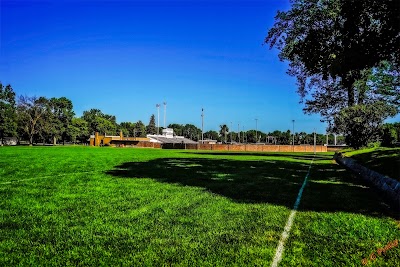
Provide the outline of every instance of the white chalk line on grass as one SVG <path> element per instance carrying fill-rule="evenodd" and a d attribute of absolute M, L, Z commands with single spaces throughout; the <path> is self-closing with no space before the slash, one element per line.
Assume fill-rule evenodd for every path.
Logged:
<path fill-rule="evenodd" d="M 285 243 L 287 239 L 289 236 L 296 213 L 300 203 L 301 198 L 309 176 L 311 168 L 314 158 L 313 158 L 309 166 L 309 167 L 308 171 L 301 188 L 300 189 L 295 203 L 293 209 L 292 209 L 285 226 L 280 239 L 271 267 L 277 267 L 282 258 L 282 257 L 284 250 Z"/>
<path fill-rule="evenodd" d="M 0 183 L 0 185 L 4 185 L 9 184 L 21 182 L 32 180 L 43 179 L 45 179 L 53 177 L 60 177 L 69 175 L 74 174 L 78 174 L 91 173 L 100 172 L 98 171 L 88 171 L 86 172 L 79 172 L 63 174 L 53 175 L 43 176 L 39 177 L 31 178 L 16 180 L 5 182 Z"/>

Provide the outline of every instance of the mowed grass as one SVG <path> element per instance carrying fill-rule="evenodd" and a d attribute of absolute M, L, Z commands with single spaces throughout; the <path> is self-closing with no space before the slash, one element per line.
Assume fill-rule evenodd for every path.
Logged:
<path fill-rule="evenodd" d="M 346 152 L 344 155 L 353 158 L 366 167 L 397 180 L 400 181 L 400 148 L 387 148 L 382 147 L 376 148 L 364 149 Z"/>
<path fill-rule="evenodd" d="M 372 189 L 332 161 L 332 154 L 295 154 L 231 153 L 166 150 L 75 147 L 0 147 L 0 266 L 47 266 L 62 265 L 85 266 L 115 265 L 126 266 L 267 266 L 271 264 L 280 237 L 312 159 L 314 159 L 309 178 L 280 266 L 360 266 L 362 259 L 375 252 L 377 258 L 367 266 L 398 266 L 400 262 L 400 250 L 397 246 L 380 255 L 376 254 L 377 249 L 400 237 L 400 224 L 396 220 L 397 212 L 390 209 Z"/>

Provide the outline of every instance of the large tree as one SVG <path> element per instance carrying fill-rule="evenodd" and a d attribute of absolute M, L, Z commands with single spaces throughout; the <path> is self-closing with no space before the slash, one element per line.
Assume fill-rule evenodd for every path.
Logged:
<path fill-rule="evenodd" d="M 140 119 L 139 121 L 135 123 L 134 133 L 134 137 L 146 137 L 146 128 L 144 124 Z"/>
<path fill-rule="evenodd" d="M 363 70 L 377 67 L 380 62 L 384 60 L 391 61 L 398 66 L 400 62 L 400 6 L 397 1 L 389 0 L 352 1 L 348 0 L 293 0 L 291 10 L 284 12 L 278 11 L 274 25 L 269 31 L 265 41 L 268 45 L 277 47 L 280 51 L 279 55 L 280 59 L 289 61 L 289 74 L 296 77 L 298 81 L 298 92 L 303 98 L 311 90 L 320 89 L 325 86 L 334 87 L 333 91 L 342 90 L 346 93 L 347 106 L 353 106 L 356 102 L 356 93 L 353 85 L 355 81 L 359 79 Z"/>
<path fill-rule="evenodd" d="M 209 131 L 208 131 L 204 133 L 204 137 L 205 139 L 218 140 L 219 136 L 218 137 L 218 132 L 211 130 Z"/>
<path fill-rule="evenodd" d="M 386 103 L 382 101 L 380 102 L 375 102 L 369 105 L 362 104 L 342 109 L 336 117 L 335 115 L 334 128 L 334 132 L 341 132 L 345 134 L 347 144 L 357 149 L 367 144 L 372 141 L 377 141 L 381 128 L 383 122 L 381 117 L 387 117 L 392 116 L 397 113 L 395 108 L 386 104 Z"/>
<path fill-rule="evenodd" d="M 381 131 L 380 136 L 381 142 L 383 146 L 390 147 L 397 143 L 399 139 L 398 138 L 398 134 L 395 127 L 395 124 L 386 123 L 388 124 L 384 124 L 381 128 Z"/>
<path fill-rule="evenodd" d="M 83 114 L 82 119 L 83 119 L 88 122 L 89 134 L 93 134 L 96 132 L 103 134 L 113 135 L 117 134 L 117 128 L 116 117 L 112 115 L 104 114 L 101 110 L 97 109 L 92 109 L 88 111 L 84 111 Z"/>
<path fill-rule="evenodd" d="M 222 136 L 225 143 L 227 142 L 227 134 L 229 133 L 229 129 L 227 125 L 225 124 L 221 125 L 220 124 L 220 129 L 219 134 L 222 139 Z"/>
<path fill-rule="evenodd" d="M 183 128 L 183 136 L 192 140 L 197 141 L 201 139 L 201 129 L 192 124 L 185 124 Z"/>
<path fill-rule="evenodd" d="M 75 117 L 73 118 L 72 118 L 71 122 L 68 126 L 67 132 L 70 139 L 74 144 L 78 141 L 82 143 L 84 143 L 89 137 L 88 123 L 84 119 Z"/>
<path fill-rule="evenodd" d="M 400 60 L 400 6 L 397 1 L 388 0 L 353 1 L 347 0 L 293 0 L 290 11 L 277 13 L 275 24 L 269 31 L 265 41 L 271 47 L 277 47 L 280 51 L 279 55 L 280 59 L 289 61 L 289 67 L 288 74 L 297 78 L 298 92 L 305 104 L 304 112 L 309 113 L 319 113 L 330 125 L 344 108 L 349 108 L 355 105 L 370 105 L 374 102 L 385 99 L 389 106 L 398 104 L 399 87 L 394 87 L 392 82 L 398 79 Z M 379 118 L 382 122 L 385 117 Z"/>
<path fill-rule="evenodd" d="M 174 133 L 174 135 L 183 136 L 184 134 L 184 125 L 180 124 L 172 123 L 174 124 L 170 124 L 169 123 L 168 128 L 172 128 Z"/>
<path fill-rule="evenodd" d="M 17 117 L 18 125 L 22 131 L 28 136 L 29 140 L 29 144 L 32 145 L 35 135 L 40 133 L 40 125 L 42 124 L 47 111 L 47 107 L 48 101 L 46 98 L 42 97 L 39 98 L 35 97 L 20 96 L 18 100 L 17 107 Z"/>
<path fill-rule="evenodd" d="M 48 132 L 47 133 L 53 141 L 54 146 L 57 142 L 57 139 L 62 139 L 63 143 L 67 137 L 69 125 L 71 124 L 72 119 L 74 115 L 72 101 L 64 97 L 59 98 L 53 98 L 49 99 L 47 104 L 48 108 L 48 111 L 46 115 L 45 122 L 46 127 Z"/>
<path fill-rule="evenodd" d="M 17 126 L 16 112 L 16 108 L 15 93 L 10 85 L 4 86 L 0 81 L 0 140 L 2 145 L 4 142 L 4 137 L 9 137 L 16 136 Z"/>
<path fill-rule="evenodd" d="M 121 122 L 119 126 L 120 130 L 122 131 L 124 136 L 126 136 L 133 137 L 135 134 L 135 123 L 129 122 Z"/>
<path fill-rule="evenodd" d="M 157 133 L 157 131 L 155 119 L 155 115 L 153 113 L 150 118 L 149 124 L 146 127 L 146 133 L 149 134 L 153 135 Z"/>

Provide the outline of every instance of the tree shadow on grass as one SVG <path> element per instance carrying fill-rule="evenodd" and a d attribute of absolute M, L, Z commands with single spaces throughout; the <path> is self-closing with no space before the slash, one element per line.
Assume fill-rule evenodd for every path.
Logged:
<path fill-rule="evenodd" d="M 400 149 L 386 149 L 384 150 L 376 150 L 352 156 L 352 158 L 356 160 L 361 164 L 365 165 L 366 167 L 400 181 Z"/>
<path fill-rule="evenodd" d="M 132 179 L 149 178 L 165 183 L 172 183 L 187 186 L 203 187 L 206 191 L 226 197 L 240 203 L 267 203 L 284 206 L 291 209 L 293 206 L 308 170 L 309 164 L 284 161 L 262 161 L 192 158 L 162 158 L 144 162 L 127 162 L 115 167 L 115 169 L 107 171 L 107 174 L 117 177 Z M 360 180 L 350 174 L 338 165 L 332 164 L 317 164 L 313 166 L 310 180 L 305 190 L 301 201 L 300 210 L 333 212 L 342 211 L 381 217 L 382 216 L 393 216 L 391 211 L 375 192 Z"/>
<path fill-rule="evenodd" d="M 180 184 L 186 186 L 192 186 L 201 187 L 213 193 L 230 198 L 238 202 L 255 203 L 270 202 L 289 207 L 293 205 L 300 187 L 308 168 L 307 164 L 285 162 L 259 161 L 244 161 L 221 159 L 181 158 L 164 158 L 152 160 L 147 162 L 127 162 L 106 173 L 119 177 L 132 178 L 151 178 L 161 182 Z"/>
<path fill-rule="evenodd" d="M 318 164 L 312 168 L 308 182 L 302 198 L 302 203 L 299 210 L 325 211 L 332 212 L 350 212 L 379 217 L 384 216 L 388 216 L 399 220 L 400 216 L 399 211 L 388 203 L 378 190 L 374 189 L 371 184 L 343 168 L 343 167 L 337 164 L 332 164 L 328 165 Z"/>

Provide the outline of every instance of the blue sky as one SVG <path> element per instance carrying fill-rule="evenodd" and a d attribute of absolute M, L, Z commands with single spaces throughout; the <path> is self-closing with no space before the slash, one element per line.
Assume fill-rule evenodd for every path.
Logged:
<path fill-rule="evenodd" d="M 145 1 L 97 1 L 91 0 L 17 1 L 1 0 L 0 80 L 6 84 L 10 83 L 17 94 L 56 97 L 64 96 L 72 100 L 76 115 L 81 116 L 83 111 L 95 108 L 117 117 L 118 122 L 142 120 L 147 125 L 151 114 L 157 115 L 156 104 L 167 101 L 167 123 L 194 124 L 201 127 L 201 108 L 205 110 L 205 130 L 216 130 L 225 123 L 236 131 L 239 123 L 241 129 L 255 129 L 258 118 L 258 129 L 266 132 L 278 129 L 284 131 L 292 128 L 292 118 L 295 122 L 295 131 L 325 131 L 325 126 L 317 115 L 304 115 L 296 90 L 295 79 L 286 74 L 287 64 L 279 61 L 276 51 L 262 44 L 268 29 L 272 25 L 277 10 L 288 10 L 290 0 L 228 1 L 211 0 Z M 162 125 L 163 112 L 160 108 L 160 120 Z"/>

